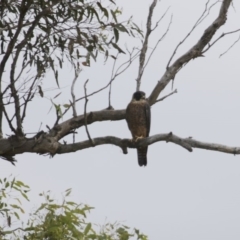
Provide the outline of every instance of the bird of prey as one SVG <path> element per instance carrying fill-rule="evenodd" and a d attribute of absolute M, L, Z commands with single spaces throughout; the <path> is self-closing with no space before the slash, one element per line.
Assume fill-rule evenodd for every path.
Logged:
<path fill-rule="evenodd" d="M 145 138 L 149 136 L 150 128 L 151 115 L 149 102 L 148 101 L 145 96 L 145 93 L 141 91 L 138 91 L 134 93 L 131 101 L 128 105 L 126 111 L 126 119 L 129 129 L 131 132 L 134 141 L 136 141 L 141 138 Z M 139 147 L 137 148 L 138 160 L 139 166 L 146 166 L 147 164 L 147 153 L 148 147 Z"/>

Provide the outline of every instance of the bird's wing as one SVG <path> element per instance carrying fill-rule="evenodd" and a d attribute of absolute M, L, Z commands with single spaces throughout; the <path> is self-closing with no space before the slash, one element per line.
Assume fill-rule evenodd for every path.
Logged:
<path fill-rule="evenodd" d="M 129 111 L 130 113 L 131 103 L 129 103 L 126 110 L 126 119 L 128 126 L 128 127 L 131 132 L 130 121 L 130 115 Z"/>
<path fill-rule="evenodd" d="M 145 112 L 146 122 L 147 134 L 147 138 L 149 135 L 151 123 L 151 111 L 149 103 L 147 102 L 145 105 Z"/>

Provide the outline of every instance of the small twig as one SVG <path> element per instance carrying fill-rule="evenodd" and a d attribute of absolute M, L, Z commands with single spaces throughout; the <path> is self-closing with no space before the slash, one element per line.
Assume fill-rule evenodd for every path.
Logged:
<path fill-rule="evenodd" d="M 110 86 L 110 85 L 116 78 L 130 67 L 134 60 L 136 60 L 139 54 L 139 52 L 133 54 L 136 49 L 135 48 L 131 51 L 133 52 L 129 52 L 129 60 L 128 60 L 120 65 L 117 69 L 112 79 L 103 87 L 87 95 L 87 97 L 93 96 L 94 95 L 104 90 L 108 87 Z M 77 102 L 81 100 L 85 99 L 85 96 L 77 99 L 76 98 L 76 102 Z M 62 116 L 66 114 L 70 108 L 68 108 L 63 112 Z M 69 106 L 72 106 L 72 102 L 71 105 Z"/>
<path fill-rule="evenodd" d="M 77 117 L 76 104 L 76 100 L 74 92 L 74 86 L 81 71 L 80 67 L 79 66 L 78 64 L 77 68 L 74 63 L 75 72 L 75 76 L 72 83 L 71 90 L 72 99 L 73 101 L 71 105 L 72 105 L 73 111 L 73 117 Z"/>
<path fill-rule="evenodd" d="M 170 8 L 169 6 L 166 11 L 164 13 L 156 23 L 154 28 L 152 28 L 152 33 L 158 26 L 158 25 L 165 16 Z"/>
<path fill-rule="evenodd" d="M 39 133 L 42 126 L 42 122 L 41 121 L 38 131 Z"/>
<path fill-rule="evenodd" d="M 224 55 L 240 40 L 240 34 L 238 38 L 225 52 L 224 52 L 221 54 L 220 54 L 219 58 Z"/>
<path fill-rule="evenodd" d="M 176 75 L 179 70 L 189 62 L 189 61 L 199 57 L 203 57 L 202 52 L 204 48 L 208 45 L 212 38 L 218 30 L 220 27 L 224 25 L 227 19 L 226 15 L 227 15 L 228 10 L 232 0 L 223 0 L 217 17 L 205 30 L 199 40 L 187 51 L 181 56 L 177 59 L 175 61 L 171 66 L 168 66 L 171 62 L 168 63 L 167 68 L 168 67 L 163 75 L 157 83 L 153 90 L 152 91 L 149 97 L 148 97 L 150 105 L 154 104 L 157 99 L 159 95 Z"/>
<path fill-rule="evenodd" d="M 214 43 L 208 44 L 208 47 L 203 51 L 201 52 L 203 53 L 207 52 L 212 46 L 222 38 L 227 35 L 235 33 L 240 31 L 240 29 L 236 29 L 238 30 L 230 31 L 232 32 L 223 33 L 214 41 L 212 42 Z M 234 44 L 235 46 L 235 43 Z"/>
<path fill-rule="evenodd" d="M 172 23 L 172 16 L 173 18 L 172 14 L 171 17 L 168 27 L 165 32 L 157 42 L 151 52 L 147 60 L 145 65 L 144 66 L 143 71 L 144 71 L 150 60 L 157 47 L 160 42 L 164 39 L 168 32 Z"/>
<path fill-rule="evenodd" d="M 117 77 L 129 68 L 132 63 L 138 56 L 139 52 L 136 53 L 136 54 L 132 56 L 131 54 L 129 59 L 130 60 L 128 60 L 119 66 L 116 71 L 113 78 L 107 83 L 107 85 L 87 95 L 87 97 L 89 97 L 100 92 L 108 87 Z M 84 97 L 86 96 L 82 97 L 76 100 L 76 102 L 81 100 L 86 98 Z M 127 66 L 120 71 L 121 68 L 125 65 L 127 64 Z M 134 52 L 135 49 L 134 48 L 132 52 Z"/>
<path fill-rule="evenodd" d="M 55 127 L 59 122 L 59 121 L 62 116 L 63 115 L 60 115 L 58 110 L 55 108 L 56 112 L 57 119 L 56 120 L 54 124 Z"/>
<path fill-rule="evenodd" d="M 109 88 L 109 101 L 108 106 L 110 109 L 111 105 L 111 94 L 112 84 L 112 80 L 114 76 L 114 72 L 116 64 L 119 54 L 118 52 L 116 56 L 117 57 L 115 57 L 112 69 L 111 78 Z"/>
<path fill-rule="evenodd" d="M 17 136 L 17 131 L 16 130 L 13 126 L 10 119 L 9 118 L 4 106 L 2 106 L 3 111 L 9 126 L 13 133 L 14 132 Z"/>
<path fill-rule="evenodd" d="M 192 33 L 197 26 L 201 23 L 201 21 L 203 18 L 208 8 L 209 7 L 207 7 L 210 0 L 208 0 L 206 4 L 205 3 L 205 8 L 202 14 L 198 19 L 192 28 L 187 34 L 182 41 L 179 42 L 179 43 L 174 50 L 167 64 L 166 69 L 168 70 L 169 67 L 172 60 L 176 53 L 178 49 L 186 40 Z"/>
<path fill-rule="evenodd" d="M 86 115 L 87 109 L 87 104 L 88 100 L 87 95 L 87 89 L 86 87 L 89 80 L 87 79 L 84 85 L 85 101 L 84 109 L 84 113 L 85 127 L 88 138 L 91 143 L 92 146 L 95 146 L 94 142 L 91 137 L 88 130 L 87 121 L 87 113 Z"/>
<path fill-rule="evenodd" d="M 145 37 L 141 51 L 139 59 L 139 67 L 138 76 L 136 80 L 137 84 L 136 90 L 138 91 L 140 90 L 141 80 L 144 71 L 144 67 L 145 61 L 148 45 L 148 43 L 149 37 L 152 31 L 151 27 L 152 21 L 152 17 L 154 9 L 155 8 L 157 4 L 157 0 L 153 0 L 153 1 L 149 9 L 149 12 L 147 20 L 146 29 L 146 33 Z"/>
<path fill-rule="evenodd" d="M 21 121 L 22 123 L 26 115 L 26 111 L 28 103 L 29 102 L 32 100 L 36 91 L 36 89 L 33 94 L 32 91 L 34 87 L 36 81 L 38 77 L 36 76 L 29 89 L 29 91 L 27 95 L 27 99 L 25 100 L 24 98 L 25 103 L 24 104 L 23 112 L 22 114 Z"/>
<path fill-rule="evenodd" d="M 177 93 L 177 89 L 174 90 L 174 91 L 167 95 L 155 101 L 155 103 L 162 101 L 172 95 L 176 93 Z"/>
<path fill-rule="evenodd" d="M 17 161 L 14 157 L 10 156 L 0 156 L 1 159 L 9 162 L 13 165 L 15 166 L 15 164 Z"/>
<path fill-rule="evenodd" d="M 200 18 L 197 24 L 197 26 L 207 18 L 207 16 L 209 16 L 211 9 L 218 3 L 222 1 L 218 0 L 214 3 L 207 9 L 207 6 L 210 1 L 207 2 L 205 6 L 206 6 L 206 9 L 203 15 L 202 16 L 201 20 Z M 204 16 L 203 16 L 206 12 L 207 10 L 207 14 Z"/>
<path fill-rule="evenodd" d="M 108 96 L 109 100 L 108 104 L 108 108 L 111 109 L 112 108 L 111 101 L 111 94 L 112 86 L 112 82 L 109 87 L 109 91 Z"/>

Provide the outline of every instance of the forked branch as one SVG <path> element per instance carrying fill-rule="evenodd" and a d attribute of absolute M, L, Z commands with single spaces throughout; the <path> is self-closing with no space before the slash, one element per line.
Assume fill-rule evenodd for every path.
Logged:
<path fill-rule="evenodd" d="M 192 152 L 193 148 L 202 149 L 220 152 L 236 155 L 240 155 L 240 147 L 232 147 L 224 145 L 212 143 L 203 142 L 189 138 L 181 138 L 171 132 L 164 134 L 157 134 L 144 139 L 140 140 L 136 143 L 128 139 L 121 139 L 113 136 L 109 136 L 100 138 L 94 138 L 95 146 L 100 145 L 107 144 L 111 144 L 119 147 L 123 149 L 123 153 L 127 154 L 127 148 L 135 148 L 139 146 L 147 146 L 159 142 L 163 141 L 168 143 L 169 142 L 176 144 L 190 152 Z M 92 147 L 91 142 L 87 140 L 82 142 L 60 146 L 57 152 L 59 154 L 73 152 L 91 147 Z"/>
<path fill-rule="evenodd" d="M 151 105 L 155 103 L 159 95 L 162 91 L 169 83 L 171 80 L 175 78 L 175 76 L 180 69 L 192 59 L 203 56 L 202 55 L 203 49 L 207 46 L 218 29 L 223 25 L 224 25 L 227 19 L 227 13 L 232 0 L 223 0 L 221 6 L 218 17 L 216 19 L 204 32 L 199 41 L 184 54 L 175 61 L 172 65 L 167 68 L 164 74 L 155 87 L 152 92 L 149 98 L 149 101 Z"/>
<path fill-rule="evenodd" d="M 37 138 L 26 138 L 18 141 L 14 138 L 5 139 L 1 139 L 0 143 L 2 147 L 0 150 L 0 157 L 11 157 L 17 154 L 21 154 L 27 152 L 42 154 L 49 154 L 53 155 L 74 152 L 100 145 L 111 144 L 120 147 L 125 155 L 127 152 L 127 148 L 134 148 L 146 146 L 159 142 L 170 142 L 175 144 L 185 149 L 190 152 L 192 152 L 193 148 L 209 150 L 213 151 L 226 153 L 236 155 L 240 155 L 240 147 L 232 147 L 224 145 L 213 143 L 202 142 L 191 138 L 182 138 L 170 132 L 165 134 L 157 134 L 141 140 L 135 142 L 130 139 L 123 139 L 112 136 L 101 137 L 88 140 L 76 143 L 68 144 L 62 144 L 55 140 L 57 139 L 51 137 L 45 133 L 41 133 L 41 136 Z M 92 143 L 93 140 L 94 145 Z"/>
<path fill-rule="evenodd" d="M 145 37 L 141 51 L 139 58 L 139 69 L 138 76 L 136 80 L 137 84 L 137 86 L 136 90 L 138 91 L 140 90 L 141 80 L 142 74 L 143 76 L 145 60 L 148 46 L 149 37 L 152 31 L 152 27 L 151 29 L 152 23 L 152 19 L 154 8 L 155 8 L 157 4 L 157 0 L 153 0 L 153 1 L 149 9 L 149 13 L 148 15 L 146 29 L 146 33 Z"/>

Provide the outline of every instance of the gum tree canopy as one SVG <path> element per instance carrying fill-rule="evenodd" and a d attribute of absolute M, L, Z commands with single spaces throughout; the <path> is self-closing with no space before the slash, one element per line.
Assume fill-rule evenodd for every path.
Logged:
<path fill-rule="evenodd" d="M 158 0 L 153 0 L 148 13 L 146 28 L 144 35 L 131 18 L 120 22 L 121 11 L 113 0 L 106 1 L 76 0 L 65 1 L 61 0 L 48 1 L 26 0 L 19 1 L 5 0 L 0 3 L 1 10 L 0 31 L 1 40 L 0 57 L 0 158 L 14 163 L 16 154 L 29 153 L 48 154 L 53 155 L 73 152 L 104 144 L 112 144 L 121 148 L 125 154 L 128 148 L 134 148 L 149 145 L 159 141 L 166 141 L 175 143 L 191 152 L 193 148 L 198 148 L 234 154 L 240 154 L 240 149 L 217 144 L 200 142 L 191 138 L 181 138 L 171 133 L 159 134 L 134 142 L 129 139 L 123 139 L 113 136 L 105 136 L 97 138 L 91 138 L 87 126 L 98 121 L 119 121 L 125 119 L 125 109 L 114 110 L 111 106 L 111 85 L 115 78 L 127 69 L 135 59 L 139 59 L 139 66 L 136 90 L 140 89 L 141 81 L 144 71 L 155 49 L 168 32 L 171 26 L 171 17 L 165 31 L 152 50 L 147 46 L 152 32 L 157 28 L 159 21 L 165 17 L 168 11 L 162 16 L 158 16 L 158 22 L 152 24 L 152 17 Z M 173 82 L 176 75 L 189 61 L 203 56 L 217 42 L 225 36 L 240 31 L 236 29 L 216 37 L 217 31 L 226 23 L 228 11 L 232 3 L 232 0 L 224 0 L 219 4 L 206 2 L 204 11 L 185 37 L 176 47 L 166 65 L 166 70 L 159 79 L 148 98 L 150 105 L 154 104 L 177 92 L 176 91 L 159 98 L 159 96 L 168 84 Z M 71 98 L 68 104 L 60 105 L 52 103 L 56 113 L 56 121 L 52 126 L 48 125 L 45 131 L 36 130 L 33 137 L 24 131 L 24 122 L 29 115 L 28 107 L 29 103 L 34 104 L 36 97 L 44 97 L 45 91 L 43 87 L 47 71 L 51 69 L 58 87 L 58 71 L 67 64 L 71 65 L 74 70 L 75 76 L 72 80 L 71 91 Z M 120 66 L 117 70 L 113 69 L 112 77 L 108 84 L 97 91 L 91 93 L 87 93 L 87 80 L 84 85 L 85 95 L 81 97 L 75 96 L 74 85 L 83 67 L 90 67 L 91 61 L 95 61 L 102 53 L 106 60 L 111 58 L 116 62 L 120 54 L 127 56 L 127 61 Z M 206 17 L 213 6 L 219 8 L 216 18 L 205 30 L 193 46 L 180 57 L 175 57 L 179 47 Z M 106 109 L 98 111 L 87 111 L 87 102 L 90 97 L 109 87 L 109 105 Z M 132 38 L 142 38 L 142 44 L 141 48 L 126 49 L 119 43 L 119 39 L 124 34 Z M 70 134 L 75 134 L 75 130 L 82 127 L 86 129 L 88 140 L 79 142 L 67 143 L 63 139 Z M 76 105 L 82 98 L 85 102 L 83 115 L 77 115 Z M 65 120 L 64 115 L 69 111 L 73 111 L 73 117 Z"/>

